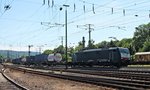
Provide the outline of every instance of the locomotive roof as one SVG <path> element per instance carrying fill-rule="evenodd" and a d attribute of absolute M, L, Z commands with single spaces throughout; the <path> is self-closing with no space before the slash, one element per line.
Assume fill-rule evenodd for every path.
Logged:
<path fill-rule="evenodd" d="M 134 55 L 145 55 L 150 54 L 150 52 L 139 52 Z"/>
<path fill-rule="evenodd" d="M 122 47 L 114 47 L 110 48 L 104 48 L 92 49 L 84 50 L 80 52 L 84 52 L 95 51 L 107 50 L 111 50 L 120 48 Z"/>

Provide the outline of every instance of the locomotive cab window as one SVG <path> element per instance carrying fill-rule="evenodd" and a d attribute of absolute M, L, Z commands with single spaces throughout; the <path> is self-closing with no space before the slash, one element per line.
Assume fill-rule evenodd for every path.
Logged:
<path fill-rule="evenodd" d="M 128 49 L 119 48 L 120 53 L 121 55 L 121 59 L 129 60 L 130 58 L 130 53 Z"/>

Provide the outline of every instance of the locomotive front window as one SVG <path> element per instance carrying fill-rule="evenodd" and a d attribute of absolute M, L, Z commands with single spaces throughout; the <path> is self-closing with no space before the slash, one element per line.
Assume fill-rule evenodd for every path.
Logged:
<path fill-rule="evenodd" d="M 119 49 L 120 53 L 122 58 L 130 58 L 130 54 L 128 49 Z"/>

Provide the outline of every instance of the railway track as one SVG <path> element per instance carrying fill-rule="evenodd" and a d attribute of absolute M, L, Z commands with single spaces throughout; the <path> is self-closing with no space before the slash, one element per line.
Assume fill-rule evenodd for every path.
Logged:
<path fill-rule="evenodd" d="M 116 71 L 94 71 L 80 70 L 68 70 L 70 69 L 66 70 L 59 70 L 57 69 L 52 71 L 60 71 L 67 72 L 76 73 L 85 74 L 94 75 L 103 76 L 114 77 L 121 78 L 130 79 L 134 80 L 132 79 L 138 80 L 142 80 L 146 82 L 147 81 L 149 81 L 150 83 L 150 73 L 144 73 L 132 72 L 128 72 L 122 71 L 124 72 Z"/>
<path fill-rule="evenodd" d="M 150 80 L 150 71 L 144 71 L 140 70 L 140 71 L 127 70 L 123 70 L 113 69 L 114 70 L 110 69 L 112 70 L 107 69 L 97 70 L 89 70 L 75 69 L 66 69 L 68 70 L 64 69 L 54 69 L 56 68 L 49 69 L 47 68 L 46 70 L 49 70 L 61 72 L 78 73 L 82 74 L 95 75 L 102 76 L 113 77 L 127 79 L 135 80 L 133 79 L 137 80 L 141 80 L 145 82 L 148 82 L 149 84 Z M 44 68 L 42 69 L 45 70 Z"/>
<path fill-rule="evenodd" d="M 0 71 L 0 89 L 3 90 L 30 90 L 25 87 L 17 83 L 13 80 L 10 78 L 4 73 L 5 71 L 6 70 L 2 69 Z"/>
<path fill-rule="evenodd" d="M 12 67 L 8 67 L 16 70 L 19 70 L 25 72 L 36 74 L 47 76 L 59 78 L 71 80 L 82 82 L 87 83 L 98 85 L 103 85 L 105 86 L 112 87 L 120 89 L 124 89 L 127 90 L 125 89 L 136 90 L 141 90 L 150 89 L 150 82 L 146 82 L 138 80 L 124 79 L 113 78 L 107 77 L 103 78 L 105 77 L 89 77 L 83 76 L 77 75 L 79 76 L 71 75 L 58 74 L 54 73 L 37 71 L 24 69 L 22 68 Z"/>

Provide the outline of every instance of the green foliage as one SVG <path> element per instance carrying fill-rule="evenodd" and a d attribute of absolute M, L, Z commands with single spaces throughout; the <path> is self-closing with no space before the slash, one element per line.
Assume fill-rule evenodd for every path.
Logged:
<path fill-rule="evenodd" d="M 72 60 L 72 56 L 69 52 L 67 55 L 68 60 L 67 58 L 68 63 L 69 62 L 73 61 Z M 66 55 L 64 54 L 62 54 L 62 58 L 63 62 L 66 62 Z"/>
<path fill-rule="evenodd" d="M 115 41 L 112 41 L 112 40 L 108 43 L 108 47 L 117 47 Z"/>
<path fill-rule="evenodd" d="M 97 48 L 104 48 L 108 47 L 109 42 L 105 41 L 103 41 L 95 45 Z"/>
<path fill-rule="evenodd" d="M 131 48 L 130 47 L 132 43 L 132 39 L 130 38 L 128 39 L 123 39 L 115 44 L 119 47 Z"/>
<path fill-rule="evenodd" d="M 45 54 L 52 54 L 53 52 L 53 50 L 46 50 L 42 53 Z"/>
<path fill-rule="evenodd" d="M 93 40 L 91 40 L 90 45 L 89 44 L 87 48 L 92 49 L 96 48 L 96 46 L 94 44 L 95 41 Z"/>
<path fill-rule="evenodd" d="M 1 54 L 0 57 L 0 64 L 4 58 Z"/>
<path fill-rule="evenodd" d="M 63 54 L 64 54 L 65 48 L 61 45 L 59 46 L 53 50 L 56 54 L 56 52 Z"/>
<path fill-rule="evenodd" d="M 82 42 L 78 42 L 78 46 L 75 47 L 75 51 L 79 51 L 83 49 L 83 43 Z"/>
<path fill-rule="evenodd" d="M 142 50 L 143 46 L 146 41 L 146 39 L 147 41 L 150 36 L 150 23 L 147 24 L 144 24 L 139 26 L 135 28 L 136 30 L 134 34 L 133 41 L 133 45 L 136 51 L 137 52 L 141 50 Z"/>
<path fill-rule="evenodd" d="M 71 54 L 72 54 L 76 51 L 75 50 L 73 47 L 69 47 L 68 50 L 70 53 Z"/>
<path fill-rule="evenodd" d="M 147 42 L 144 42 L 144 44 L 142 48 L 143 49 L 139 49 L 143 52 L 147 52 L 150 51 L 150 42 L 149 41 L 145 41 Z"/>
<path fill-rule="evenodd" d="M 4 58 L 2 57 L 4 56 L 0 55 L 0 59 Z"/>

